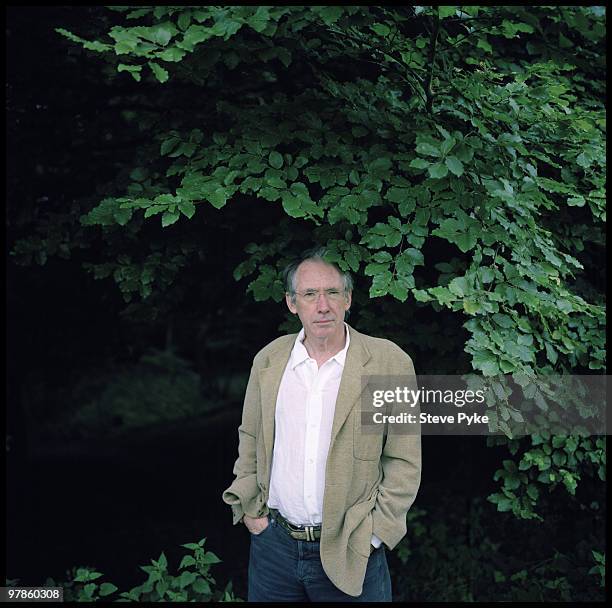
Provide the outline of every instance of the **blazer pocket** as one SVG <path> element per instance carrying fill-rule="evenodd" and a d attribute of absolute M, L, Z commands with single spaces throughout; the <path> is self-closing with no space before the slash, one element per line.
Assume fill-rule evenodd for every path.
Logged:
<path fill-rule="evenodd" d="M 363 557 L 369 558 L 371 541 L 373 526 L 373 518 L 370 510 L 365 516 L 361 522 L 351 531 L 347 545 L 352 550 Z"/>
<path fill-rule="evenodd" d="M 382 446 L 382 429 L 378 432 L 374 432 L 374 429 L 368 429 L 365 433 L 362 428 L 359 411 L 356 411 L 354 418 L 353 449 L 354 459 L 369 461 L 378 460 L 380 457 Z"/>

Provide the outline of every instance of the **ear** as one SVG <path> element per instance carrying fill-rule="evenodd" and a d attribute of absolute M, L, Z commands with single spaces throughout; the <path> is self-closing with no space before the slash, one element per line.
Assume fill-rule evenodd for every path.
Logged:
<path fill-rule="evenodd" d="M 345 310 L 345 311 L 349 309 L 351 305 L 352 301 L 352 291 L 349 291 L 346 297 Z"/>
<path fill-rule="evenodd" d="M 296 314 L 297 314 L 297 309 L 295 305 L 292 301 L 291 297 L 289 293 L 285 293 L 285 295 L 286 303 L 291 313 Z"/>

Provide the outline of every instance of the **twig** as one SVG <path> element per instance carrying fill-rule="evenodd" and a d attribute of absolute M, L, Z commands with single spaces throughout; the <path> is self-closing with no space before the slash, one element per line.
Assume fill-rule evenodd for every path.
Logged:
<path fill-rule="evenodd" d="M 433 97 L 434 95 L 432 87 L 432 81 L 436 50 L 440 24 L 439 14 L 436 14 L 434 21 L 434 27 L 431 35 L 429 52 L 428 57 L 429 66 L 430 66 L 426 82 L 424 87 L 426 96 L 426 109 L 431 115 L 433 107 Z"/>

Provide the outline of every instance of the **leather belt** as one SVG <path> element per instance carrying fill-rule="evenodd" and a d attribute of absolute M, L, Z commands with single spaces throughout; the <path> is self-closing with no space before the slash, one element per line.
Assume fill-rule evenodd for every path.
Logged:
<path fill-rule="evenodd" d="M 315 541 L 320 539 L 321 533 L 321 525 L 297 526 L 293 525 L 282 516 L 278 510 L 274 509 L 269 509 L 271 514 L 288 533 L 293 538 L 296 540 L 309 541 Z"/>

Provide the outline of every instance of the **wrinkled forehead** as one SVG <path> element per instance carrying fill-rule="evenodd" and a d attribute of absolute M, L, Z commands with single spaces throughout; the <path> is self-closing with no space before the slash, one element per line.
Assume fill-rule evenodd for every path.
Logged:
<path fill-rule="evenodd" d="M 344 287 L 342 276 L 333 265 L 320 261 L 310 260 L 306 260 L 298 266 L 295 277 L 296 287 L 298 290 L 313 289 L 327 289 L 334 288 L 343 289 Z"/>

